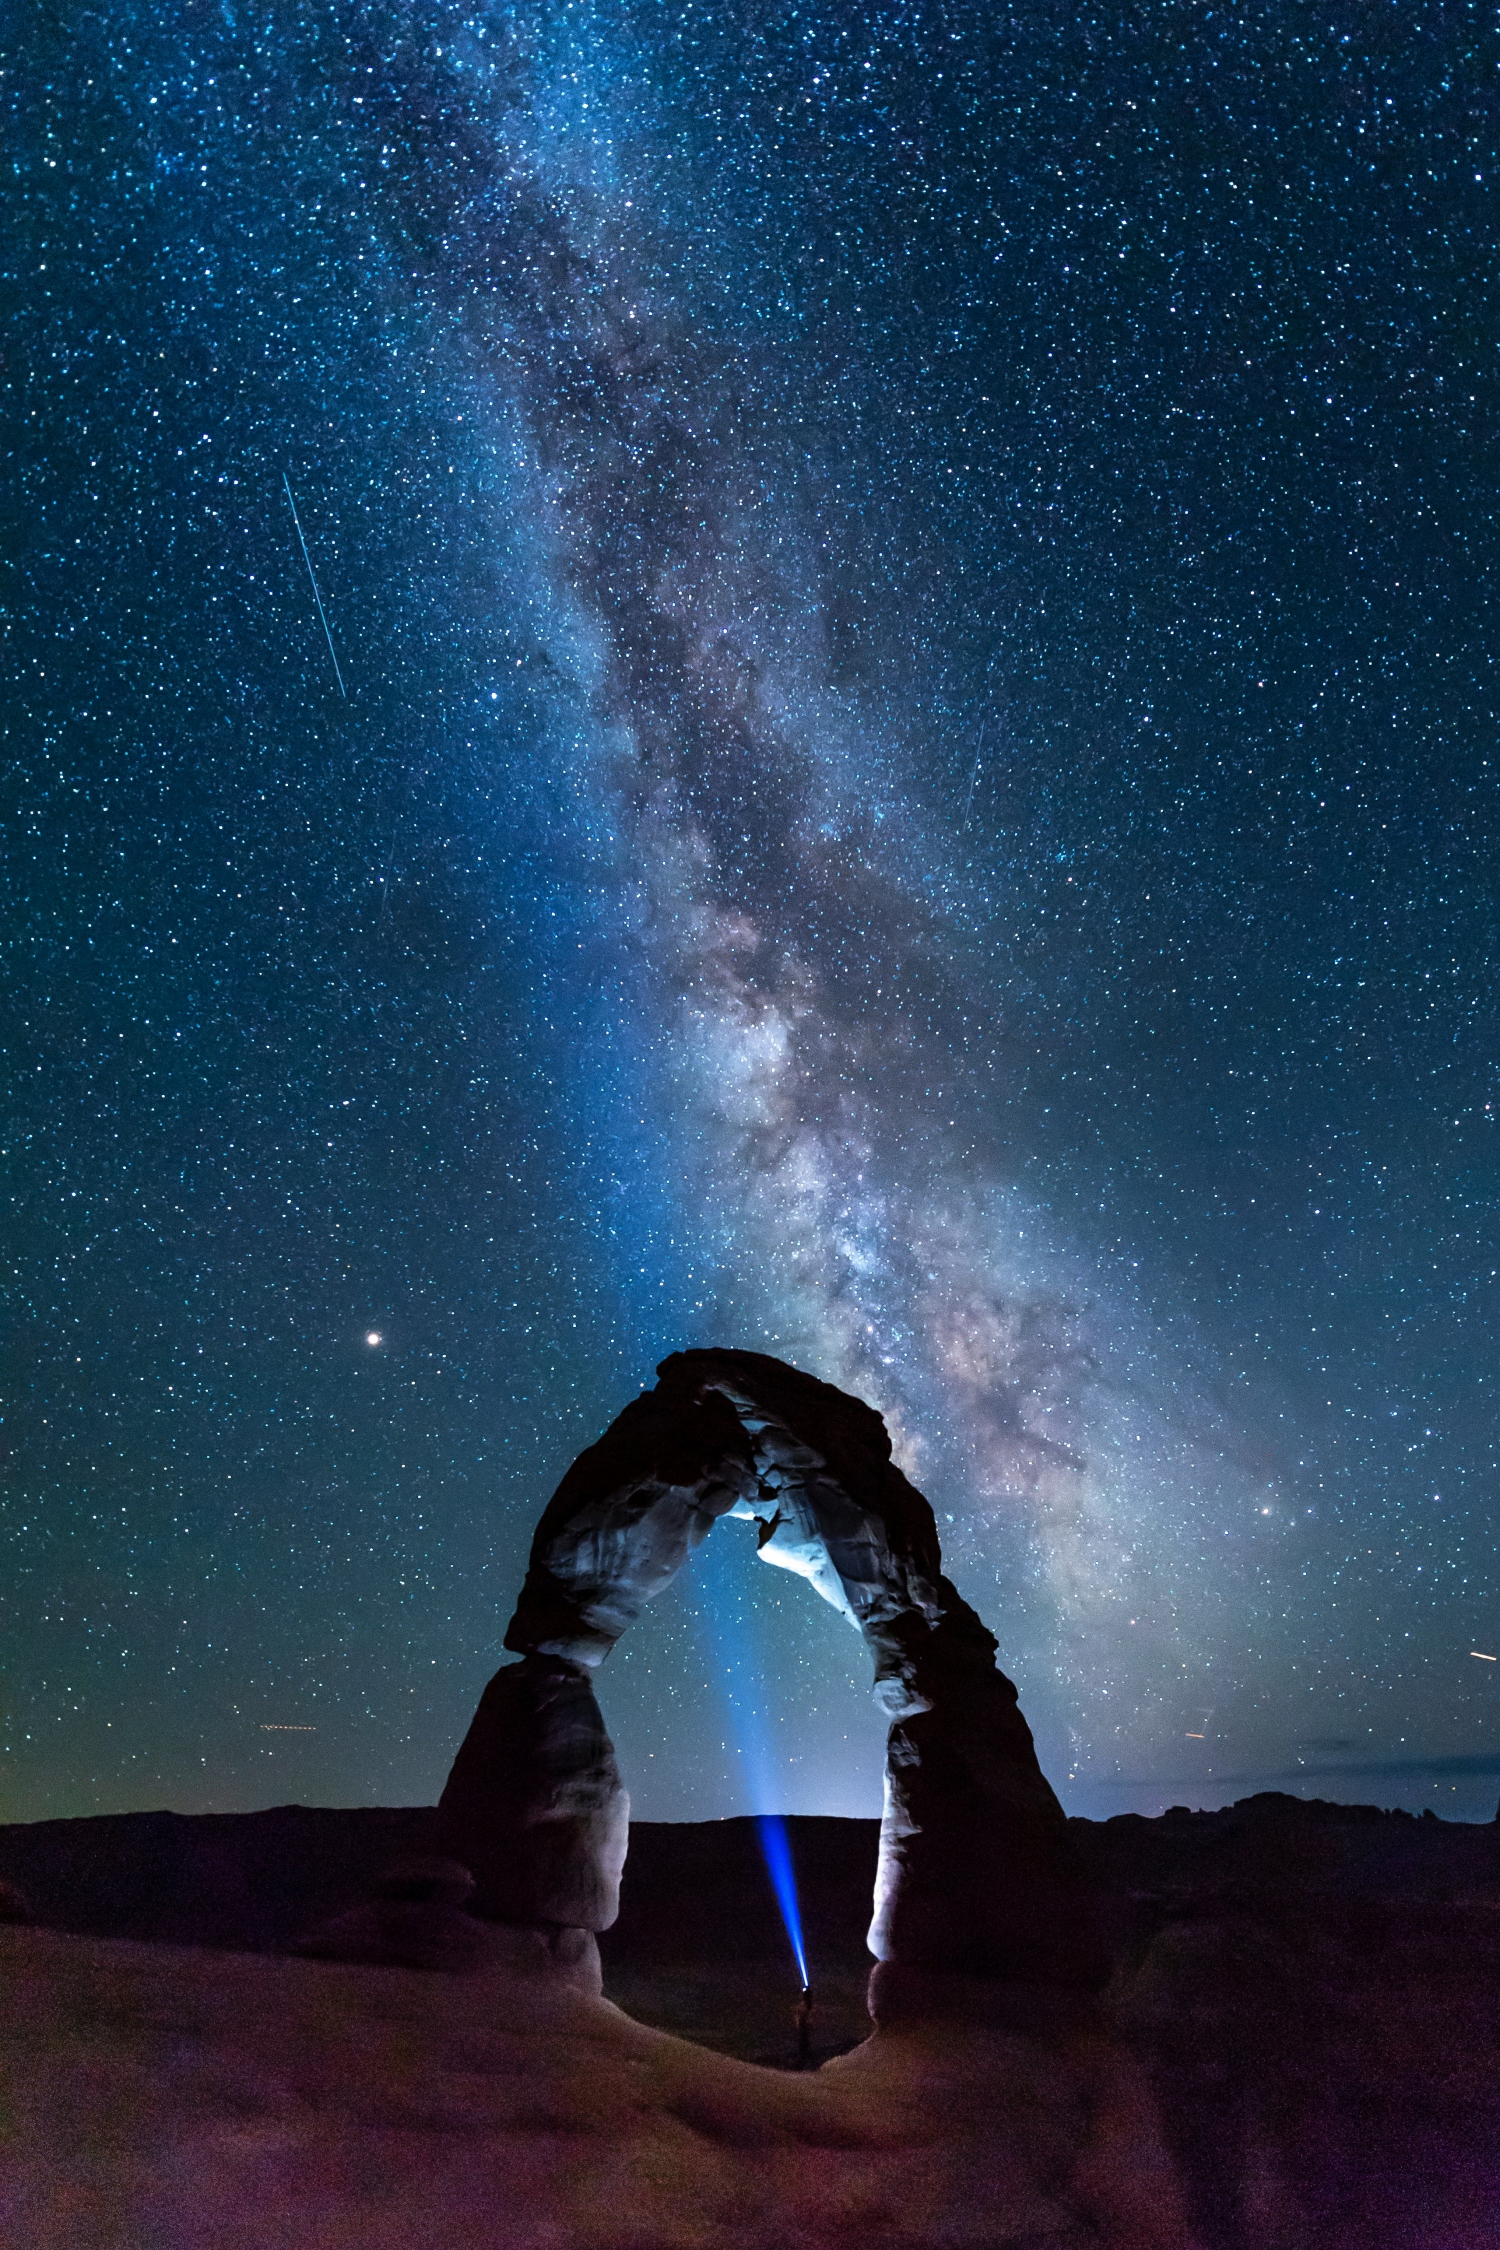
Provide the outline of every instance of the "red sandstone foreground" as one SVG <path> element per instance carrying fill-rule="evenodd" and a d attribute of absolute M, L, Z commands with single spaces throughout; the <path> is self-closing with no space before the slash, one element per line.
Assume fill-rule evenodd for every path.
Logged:
<path fill-rule="evenodd" d="M 490 1929 L 491 1959 L 458 1974 L 77 1934 L 78 1921 L 108 1913 L 196 1927 L 224 1947 L 262 1850 L 305 1897 L 316 1865 L 357 1893 L 356 1852 L 379 1858 L 391 1829 L 419 1828 L 432 1814 L 282 1813 L 188 1822 L 158 1815 L 0 1830 L 0 1860 L 76 1928 L 0 1927 L 0 2242 L 6 2250 L 232 2250 L 812 2250 L 1016 2250 L 1089 2244 L 1117 2250 L 1495 2250 L 1500 2228 L 1500 1831 L 1264 1797 L 1231 1812 L 1075 1826 L 1094 1880 L 1140 1910 L 1108 1989 L 1095 1999 L 911 1977 L 872 2039 L 805 2076 L 759 2066 L 644 2026 L 597 1995 L 591 1957 L 559 1972 L 526 1934 Z M 761 2052 L 771 2023 L 791 2053 L 790 1987 L 763 1881 L 752 1890 L 742 1822 L 643 1831 L 640 1911 L 626 1914 L 605 1975 L 631 2007 Z M 810 1822 L 795 1841 L 811 1885 L 830 1991 L 853 2026 L 859 1885 L 839 1937 L 840 1859 L 874 1860 L 874 1824 Z M 277 1943 L 275 1929 L 246 1929 L 238 1943 Z"/>
<path fill-rule="evenodd" d="M 807 2076 L 756 2068 L 641 2026 L 600 1997 L 524 1960 L 466 1977 L 74 1937 L 39 1929 L 0 1930 L 6 2129 L 1 2227 L 6 2250 L 473 2250 L 673 2250 L 678 2246 L 924 2245 L 1185 2245 L 1189 2238 L 1143 2080 L 1125 2051 L 1083 2025 L 1042 2040 L 973 2022 L 889 2030 Z"/>

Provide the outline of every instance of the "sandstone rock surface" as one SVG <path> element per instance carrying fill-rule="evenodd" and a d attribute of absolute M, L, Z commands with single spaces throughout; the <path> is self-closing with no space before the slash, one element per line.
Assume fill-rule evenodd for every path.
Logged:
<path fill-rule="evenodd" d="M 629 1805 L 589 1677 L 579 1666 L 549 1655 L 531 1655 L 498 1673 L 486 1689 L 439 1802 L 439 1829 L 446 1849 L 474 1873 L 473 1911 L 496 1920 L 598 1931 L 609 1927 L 618 1912 L 619 1883 L 628 1841 Z"/>
<path fill-rule="evenodd" d="M 505 1958 L 473 1976 L 105 1941 L 24 1928 L 0 1929 L 0 2105 L 8 2124 L 0 2184 L 0 2243 L 33 2250 L 561 2250 L 1072 2250 L 1190 2250 L 1181 2201 L 1143 2075 L 1128 2055 L 1082 2041 L 1059 2050 L 979 2023 L 902 2028 L 813 2073 L 763 2071 L 644 2027 L 526 1953 L 530 1933 L 491 1928 Z"/>

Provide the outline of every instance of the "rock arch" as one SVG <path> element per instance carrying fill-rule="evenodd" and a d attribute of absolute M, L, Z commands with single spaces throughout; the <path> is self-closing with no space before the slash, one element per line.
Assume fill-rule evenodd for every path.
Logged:
<path fill-rule="evenodd" d="M 540 1520 L 506 1646 L 521 1658 L 489 1682 L 439 1807 L 445 1847 L 475 1872 L 477 1910 L 501 1920 L 593 1932 L 613 1923 L 628 1838 L 628 1805 L 590 1675 L 722 1515 L 757 1518 L 761 1558 L 799 1573 L 859 1628 L 874 1658 L 876 1698 L 891 1717 L 879 1863 L 869 1946 L 879 1962 L 1065 1986 L 1094 1982 L 1092 1956 L 1069 1873 L 1065 1815 L 1041 1771 L 1013 1684 L 995 1667 L 996 1640 L 944 1576 L 933 1511 L 894 1463 L 883 1419 L 862 1401 L 764 1354 L 697 1349 L 669 1356 L 658 1378 L 570 1468 Z"/>

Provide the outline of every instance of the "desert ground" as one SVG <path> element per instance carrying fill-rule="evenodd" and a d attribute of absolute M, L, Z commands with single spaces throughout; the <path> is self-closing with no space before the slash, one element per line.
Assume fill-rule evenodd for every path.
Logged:
<path fill-rule="evenodd" d="M 1500 2236 L 1500 1830 L 1263 1797 L 1228 1812 L 1072 1825 L 1116 1951 L 1111 1982 L 1092 1997 L 882 1971 L 873 2028 L 860 2005 L 873 1823 L 792 1822 L 818 2001 L 812 2069 L 794 2070 L 793 1979 L 748 1822 L 640 1828 L 633 1839 L 620 1921 L 601 1949 L 480 1922 L 461 1960 L 369 1894 L 381 1864 L 421 1844 L 430 1813 L 280 1811 L 215 1819 L 156 1815 L 0 1829 L 0 1870 L 16 1920 L 0 1930 L 0 2079 L 4 2101 L 0 2234 L 6 2250 L 612 2250 L 775 2250 L 858 2243 L 880 2250 L 998 2250 L 1105 2243 L 1123 2250 L 1491 2250 Z M 356 1959 L 307 1958 L 291 1950 L 333 1923 L 356 1931 Z"/>

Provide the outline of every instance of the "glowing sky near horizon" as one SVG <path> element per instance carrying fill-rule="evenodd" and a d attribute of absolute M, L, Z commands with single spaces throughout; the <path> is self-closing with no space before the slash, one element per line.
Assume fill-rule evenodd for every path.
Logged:
<path fill-rule="evenodd" d="M 993 1628 L 1063 1800 L 1093 1815 L 1286 1787 L 1489 1817 L 1500 1782 L 1496 1520 L 1496 802 L 1492 43 L 1473 10 L 943 7 L 397 9 L 316 3 L 285 22 L 225 6 L 63 15 L 37 36 L 8 263 L 30 310 L 7 374 L 21 469 L 12 526 L 6 1144 L 11 1180 L 4 1815 L 432 1798 L 499 1648 L 535 1516 L 567 1462 L 682 1344 L 767 1348 L 871 1399 L 937 1512 L 951 1575 Z M 643 1817 L 763 1810 L 765 1743 L 785 1811 L 876 1811 L 881 1741 L 858 1639 L 727 1526 L 605 1668 L 600 1693 Z"/>

